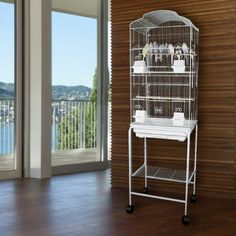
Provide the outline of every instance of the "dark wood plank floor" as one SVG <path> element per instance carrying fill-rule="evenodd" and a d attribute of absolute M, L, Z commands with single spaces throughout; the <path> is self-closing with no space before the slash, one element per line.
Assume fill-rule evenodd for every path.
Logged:
<path fill-rule="evenodd" d="M 136 208 L 134 213 L 131 215 L 125 213 L 125 209 L 127 202 L 127 189 L 111 189 L 110 184 L 110 171 L 99 171 L 101 172 L 84 173 L 72 175 L 58 176 L 48 180 L 24 180 L 6 181 L 0 182 L 0 236 L 59 236 L 63 235 L 94 236 L 136 236 L 149 235 L 153 236 L 164 235 L 200 235 L 221 236 L 236 235 L 236 200 L 215 199 L 199 196 L 197 203 L 190 206 L 190 211 L 191 223 L 187 226 L 183 226 L 180 222 L 180 218 L 183 212 L 183 205 L 179 203 L 168 202 L 159 200 L 136 197 L 134 199 Z"/>

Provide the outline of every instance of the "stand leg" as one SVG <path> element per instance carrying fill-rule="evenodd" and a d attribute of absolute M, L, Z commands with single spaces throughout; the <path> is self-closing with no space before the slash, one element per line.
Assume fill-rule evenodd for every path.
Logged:
<path fill-rule="evenodd" d="M 188 201 L 188 193 L 189 177 L 189 167 L 190 151 L 190 134 L 188 134 L 187 143 L 187 150 L 186 167 L 186 176 L 185 193 L 185 205 L 184 216 L 182 218 L 182 223 L 186 225 L 187 224 L 189 223 L 189 219 L 187 214 L 188 212 L 187 213 Z"/>
<path fill-rule="evenodd" d="M 129 158 L 128 156 L 129 160 L 129 205 L 133 204 L 132 203 L 131 197 L 132 185 L 131 181 L 133 180 L 131 180 L 132 174 L 132 132 L 131 134 L 132 129 L 131 127 L 129 128 L 128 141 L 129 152 L 128 154 Z"/>
<path fill-rule="evenodd" d="M 197 156 L 197 149 L 198 133 L 198 125 L 196 125 L 195 130 L 195 144 L 194 159 L 194 178 L 193 189 L 193 193 L 191 197 L 191 202 L 194 203 L 196 202 L 196 174 L 197 168 L 196 170 Z"/>
<path fill-rule="evenodd" d="M 196 193 L 196 171 L 197 155 L 197 148 L 198 132 L 198 125 L 196 125 L 195 132 L 195 146 L 194 161 L 194 170 L 195 172 L 194 177 L 193 192 L 194 196 Z"/>
<path fill-rule="evenodd" d="M 146 138 L 144 138 L 144 158 L 145 172 L 145 187 L 147 187 L 147 151 Z"/>
<path fill-rule="evenodd" d="M 143 193 L 147 194 L 148 193 L 147 180 L 147 140 L 148 139 L 144 138 L 144 169 L 145 181 L 145 185 L 143 189 Z"/>
<path fill-rule="evenodd" d="M 132 178 L 132 127 L 130 127 L 128 133 L 128 151 L 129 167 L 129 203 L 126 209 L 127 214 L 128 213 L 132 213 L 134 209 L 134 206 L 132 204 L 131 194 L 132 190 L 132 182 L 131 184 Z"/>

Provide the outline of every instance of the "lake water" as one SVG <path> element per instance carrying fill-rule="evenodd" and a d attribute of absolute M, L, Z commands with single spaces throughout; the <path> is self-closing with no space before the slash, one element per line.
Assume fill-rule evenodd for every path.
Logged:
<path fill-rule="evenodd" d="M 0 155 L 6 154 L 10 154 L 14 152 L 14 124 L 10 123 L 5 123 L 7 124 L 0 124 Z M 55 126 L 54 135 L 52 135 L 52 148 L 56 149 L 58 142 L 58 125 L 56 124 Z"/>
<path fill-rule="evenodd" d="M 0 124 L 0 155 L 4 154 L 8 154 L 13 153 L 14 147 L 14 124 L 10 123 L 5 123 L 7 124 Z"/>

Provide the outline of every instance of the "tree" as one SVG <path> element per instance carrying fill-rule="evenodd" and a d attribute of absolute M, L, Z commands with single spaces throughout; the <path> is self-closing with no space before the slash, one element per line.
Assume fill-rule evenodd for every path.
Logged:
<path fill-rule="evenodd" d="M 58 148 L 63 150 L 70 149 L 76 149 L 80 147 L 81 145 L 81 131 L 80 133 L 81 128 L 80 125 L 82 121 L 80 120 L 81 116 L 79 115 L 81 112 L 79 107 L 75 107 L 77 108 L 72 108 L 72 110 L 63 118 L 62 119 L 58 126 L 59 132 Z"/>
<path fill-rule="evenodd" d="M 89 101 L 86 114 L 86 123 L 85 121 L 86 133 L 85 135 L 86 139 L 86 148 L 95 147 L 96 147 L 96 143 L 97 125 L 97 69 L 95 69 L 95 72 L 93 78 L 93 86 L 89 100 Z"/>
<path fill-rule="evenodd" d="M 93 78 L 93 87 L 88 101 L 82 101 L 75 107 L 70 110 L 66 110 L 68 106 L 65 107 L 65 111 L 66 115 L 64 116 L 59 124 L 59 137 L 58 144 L 58 148 L 63 150 L 67 149 L 88 148 L 96 147 L 96 143 L 97 115 L 96 117 L 97 111 L 97 70 L 96 68 Z"/>

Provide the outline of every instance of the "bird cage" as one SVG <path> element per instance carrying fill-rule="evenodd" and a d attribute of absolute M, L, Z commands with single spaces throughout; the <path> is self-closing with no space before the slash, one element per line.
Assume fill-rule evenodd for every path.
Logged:
<path fill-rule="evenodd" d="M 130 93 L 131 121 L 128 134 L 129 180 L 129 202 L 126 209 L 127 213 L 132 213 L 134 209 L 131 196 L 133 195 L 159 199 L 178 202 L 185 204 L 184 213 L 182 220 L 183 224 L 189 224 L 188 209 L 188 185 L 193 184 L 193 192 L 191 196 L 191 201 L 196 202 L 196 175 L 198 127 L 197 120 L 198 78 L 198 67 L 199 31 L 190 20 L 177 14 L 176 12 L 164 10 L 158 10 L 146 14 L 141 18 L 135 21 L 130 24 Z M 164 166 L 151 166 L 148 160 L 147 143 L 150 138 L 182 141 L 186 140 L 186 165 L 185 169 L 171 169 Z M 148 179 L 174 182 L 185 184 L 185 199 L 179 199 L 155 195 L 149 193 L 148 184 Z M 143 138 L 144 148 L 144 160 L 142 165 L 134 171 L 132 167 L 132 130 L 138 138 Z M 132 190 L 132 177 L 144 177 L 144 187 L 142 192 Z M 190 166 L 190 144 L 191 134 L 195 128 L 194 160 Z"/>
<path fill-rule="evenodd" d="M 196 124 L 197 116 L 197 108 L 198 66 L 199 31 L 190 20 L 177 14 L 176 12 L 164 10 L 149 12 L 141 18 L 135 21 L 130 24 L 130 73 L 131 95 L 131 122 L 153 123 L 159 125 L 168 125 L 189 127 Z"/>

